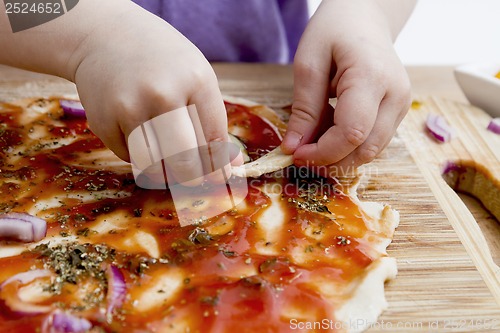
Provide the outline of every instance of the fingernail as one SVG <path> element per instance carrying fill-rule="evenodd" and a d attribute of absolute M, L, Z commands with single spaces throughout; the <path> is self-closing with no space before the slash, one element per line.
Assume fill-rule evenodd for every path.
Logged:
<path fill-rule="evenodd" d="M 297 149 L 301 142 L 304 136 L 294 131 L 288 131 L 284 139 L 284 143 L 288 149 L 293 150 Z"/>

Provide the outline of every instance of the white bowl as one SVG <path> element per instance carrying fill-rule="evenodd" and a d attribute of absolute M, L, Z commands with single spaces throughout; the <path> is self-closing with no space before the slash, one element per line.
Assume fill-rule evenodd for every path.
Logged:
<path fill-rule="evenodd" d="M 494 76 L 500 71 L 500 63 L 472 63 L 456 67 L 454 71 L 455 77 L 466 97 L 471 104 L 482 109 L 494 117 L 500 117 L 500 80 Z"/>

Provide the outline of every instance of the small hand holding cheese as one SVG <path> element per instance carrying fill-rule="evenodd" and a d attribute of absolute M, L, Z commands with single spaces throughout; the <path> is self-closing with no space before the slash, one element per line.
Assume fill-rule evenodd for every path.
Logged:
<path fill-rule="evenodd" d="M 324 176 L 334 169 L 341 173 L 346 173 L 361 165 L 374 159 L 388 144 L 409 107 L 410 99 L 410 86 L 406 73 L 393 48 L 392 43 L 414 5 L 414 1 L 363 1 L 359 0 L 345 1 L 324 0 L 311 20 L 300 42 L 294 63 L 294 100 L 288 130 L 281 147 L 284 152 L 289 154 L 293 153 L 295 164 L 315 166 Z M 328 97 L 337 97 L 336 111 L 328 104 Z M 319 166 L 330 166 L 327 168 L 317 168 Z M 399 12 L 405 15 L 395 15 Z"/>

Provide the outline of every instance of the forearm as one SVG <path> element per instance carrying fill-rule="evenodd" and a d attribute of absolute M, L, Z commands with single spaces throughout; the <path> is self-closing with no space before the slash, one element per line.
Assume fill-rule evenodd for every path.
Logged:
<path fill-rule="evenodd" d="M 60 76 L 73 81 L 76 69 L 81 60 L 80 47 L 87 39 L 91 37 L 94 31 L 106 25 L 112 30 L 111 23 L 115 18 L 130 10 L 131 2 L 126 0 L 81 0 L 75 8 L 63 15 L 51 21 L 23 31 L 13 33 L 6 13 L 3 1 L 0 1 L 0 44 L 1 48 L 0 57 L 0 63 L 34 71 Z"/>

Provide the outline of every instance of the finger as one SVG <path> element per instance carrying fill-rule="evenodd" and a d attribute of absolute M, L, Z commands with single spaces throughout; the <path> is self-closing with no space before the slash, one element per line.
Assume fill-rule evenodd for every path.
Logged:
<path fill-rule="evenodd" d="M 382 89 L 376 88 L 374 89 L 372 84 L 361 77 L 357 77 L 351 78 L 347 77 L 342 79 L 345 83 L 338 82 L 347 86 L 343 89 L 339 89 L 339 94 L 335 111 L 334 125 L 325 132 L 319 139 L 317 143 L 309 144 L 300 147 L 294 154 L 295 163 L 298 165 L 304 165 L 306 160 L 313 165 L 328 165 L 339 161 L 348 155 L 364 142 L 368 137 L 375 123 L 379 106 L 384 95 Z"/>
<path fill-rule="evenodd" d="M 374 128 L 365 142 L 350 154 L 340 161 L 326 168 L 321 168 L 317 173 L 330 178 L 355 174 L 358 167 L 373 160 L 381 154 L 390 143 L 392 138 L 396 132 L 399 125 L 407 112 L 409 107 L 410 99 L 406 102 L 402 100 L 387 98 L 382 101 L 380 109 Z"/>
<path fill-rule="evenodd" d="M 201 160 L 198 149 L 198 144 L 196 134 L 187 109 L 185 106 L 165 113 L 150 120 L 142 125 L 144 133 L 148 143 L 153 158 L 153 162 L 164 161 L 165 171 L 169 181 L 175 180 L 183 185 L 192 186 L 200 184 L 203 180 L 204 173 Z"/>
<path fill-rule="evenodd" d="M 113 121 L 109 121 L 105 122 L 96 120 L 93 115 L 102 111 L 99 108 L 97 112 L 93 111 L 91 107 L 86 107 L 85 105 L 86 114 L 89 127 L 94 134 L 99 137 L 106 147 L 107 147 L 117 156 L 124 161 L 130 162 L 130 158 L 129 153 L 127 146 L 127 141 L 121 129 L 117 123 Z"/>
<path fill-rule="evenodd" d="M 373 161 L 386 147 L 390 142 L 397 128 L 397 124 L 392 111 L 385 106 L 382 106 L 373 129 L 365 142 L 344 158 L 335 164 L 336 170 L 341 175 L 345 175 L 353 173 L 355 169 L 364 164 Z"/>
<path fill-rule="evenodd" d="M 121 159 L 129 163 L 130 159 L 127 147 L 127 140 L 119 124 L 116 122 L 111 113 L 104 111 L 109 109 L 106 103 L 98 104 L 98 98 L 90 98 L 83 92 L 79 92 L 81 101 L 86 113 L 87 122 L 89 127 L 94 134 L 99 137 L 103 143 Z M 124 111 L 121 105 L 114 105 L 113 109 L 120 113 Z"/>
<path fill-rule="evenodd" d="M 226 183 L 231 175 L 231 163 L 230 158 L 231 154 L 235 158 L 234 148 L 232 143 L 225 142 L 217 140 L 208 142 L 205 146 L 199 147 L 200 153 L 204 167 L 205 180 L 214 184 L 221 184 Z"/>
<path fill-rule="evenodd" d="M 240 166 L 244 164 L 244 158 L 242 153 L 240 149 L 236 144 L 232 144 L 230 147 L 230 154 L 231 166 Z"/>
<path fill-rule="evenodd" d="M 229 165 L 224 168 L 229 178 L 230 174 L 229 154 L 227 149 L 216 149 L 212 151 L 208 148 L 212 142 L 227 142 L 227 121 L 225 109 L 215 76 L 204 75 L 194 76 L 190 82 L 192 86 L 204 87 L 196 91 L 190 92 L 189 87 L 181 86 L 176 86 L 176 88 L 195 94 L 191 98 L 184 101 L 180 100 L 175 103 L 164 96 L 164 91 L 171 91 L 173 87 L 165 86 L 161 89 L 157 87 L 152 91 L 151 106 L 153 114 L 169 108 L 173 105 L 189 105 L 183 109 L 182 117 L 176 117 L 174 113 L 168 112 L 169 116 L 161 123 L 156 123 L 155 134 L 162 142 L 161 148 L 164 150 L 160 152 L 165 159 L 167 175 L 171 173 L 170 181 L 174 180 L 188 186 L 195 186 L 201 183 L 208 175 L 221 165 Z M 216 181 L 224 181 L 225 177 L 219 177 Z M 152 119 L 160 119 L 161 115 Z"/>
<path fill-rule="evenodd" d="M 333 122 L 335 114 L 335 110 L 333 106 L 329 104 L 327 104 L 325 108 L 324 114 L 322 115 L 320 123 L 319 123 L 317 132 L 315 136 L 312 140 L 312 142 L 316 142 L 326 131 L 334 125 L 334 122 Z"/>
<path fill-rule="evenodd" d="M 330 49 L 324 44 L 319 45 L 313 42 L 317 36 L 311 36 L 307 30 L 300 42 L 294 61 L 294 93 L 292 109 L 292 113 L 290 117 L 286 134 L 281 145 L 283 152 L 290 154 L 294 152 L 299 146 L 311 142 L 316 136 L 321 119 L 328 101 L 328 94 L 331 64 L 332 62 Z"/>
<path fill-rule="evenodd" d="M 399 85 L 390 89 L 381 103 L 375 124 L 367 140 L 350 154 L 340 161 L 334 164 L 342 169 L 351 168 L 356 168 L 375 159 L 386 147 L 390 142 L 402 120 L 409 110 L 411 102 L 411 88 L 408 80 L 403 79 Z"/>
<path fill-rule="evenodd" d="M 211 174 L 210 181 L 218 183 L 227 181 L 231 174 L 231 161 L 238 156 L 232 151 L 230 142 L 227 131 L 228 128 L 226 111 L 220 90 L 218 88 L 217 80 L 214 73 L 203 86 L 205 89 L 197 92 L 189 102 L 195 106 L 190 109 L 190 114 L 197 136 L 205 175 Z"/>

